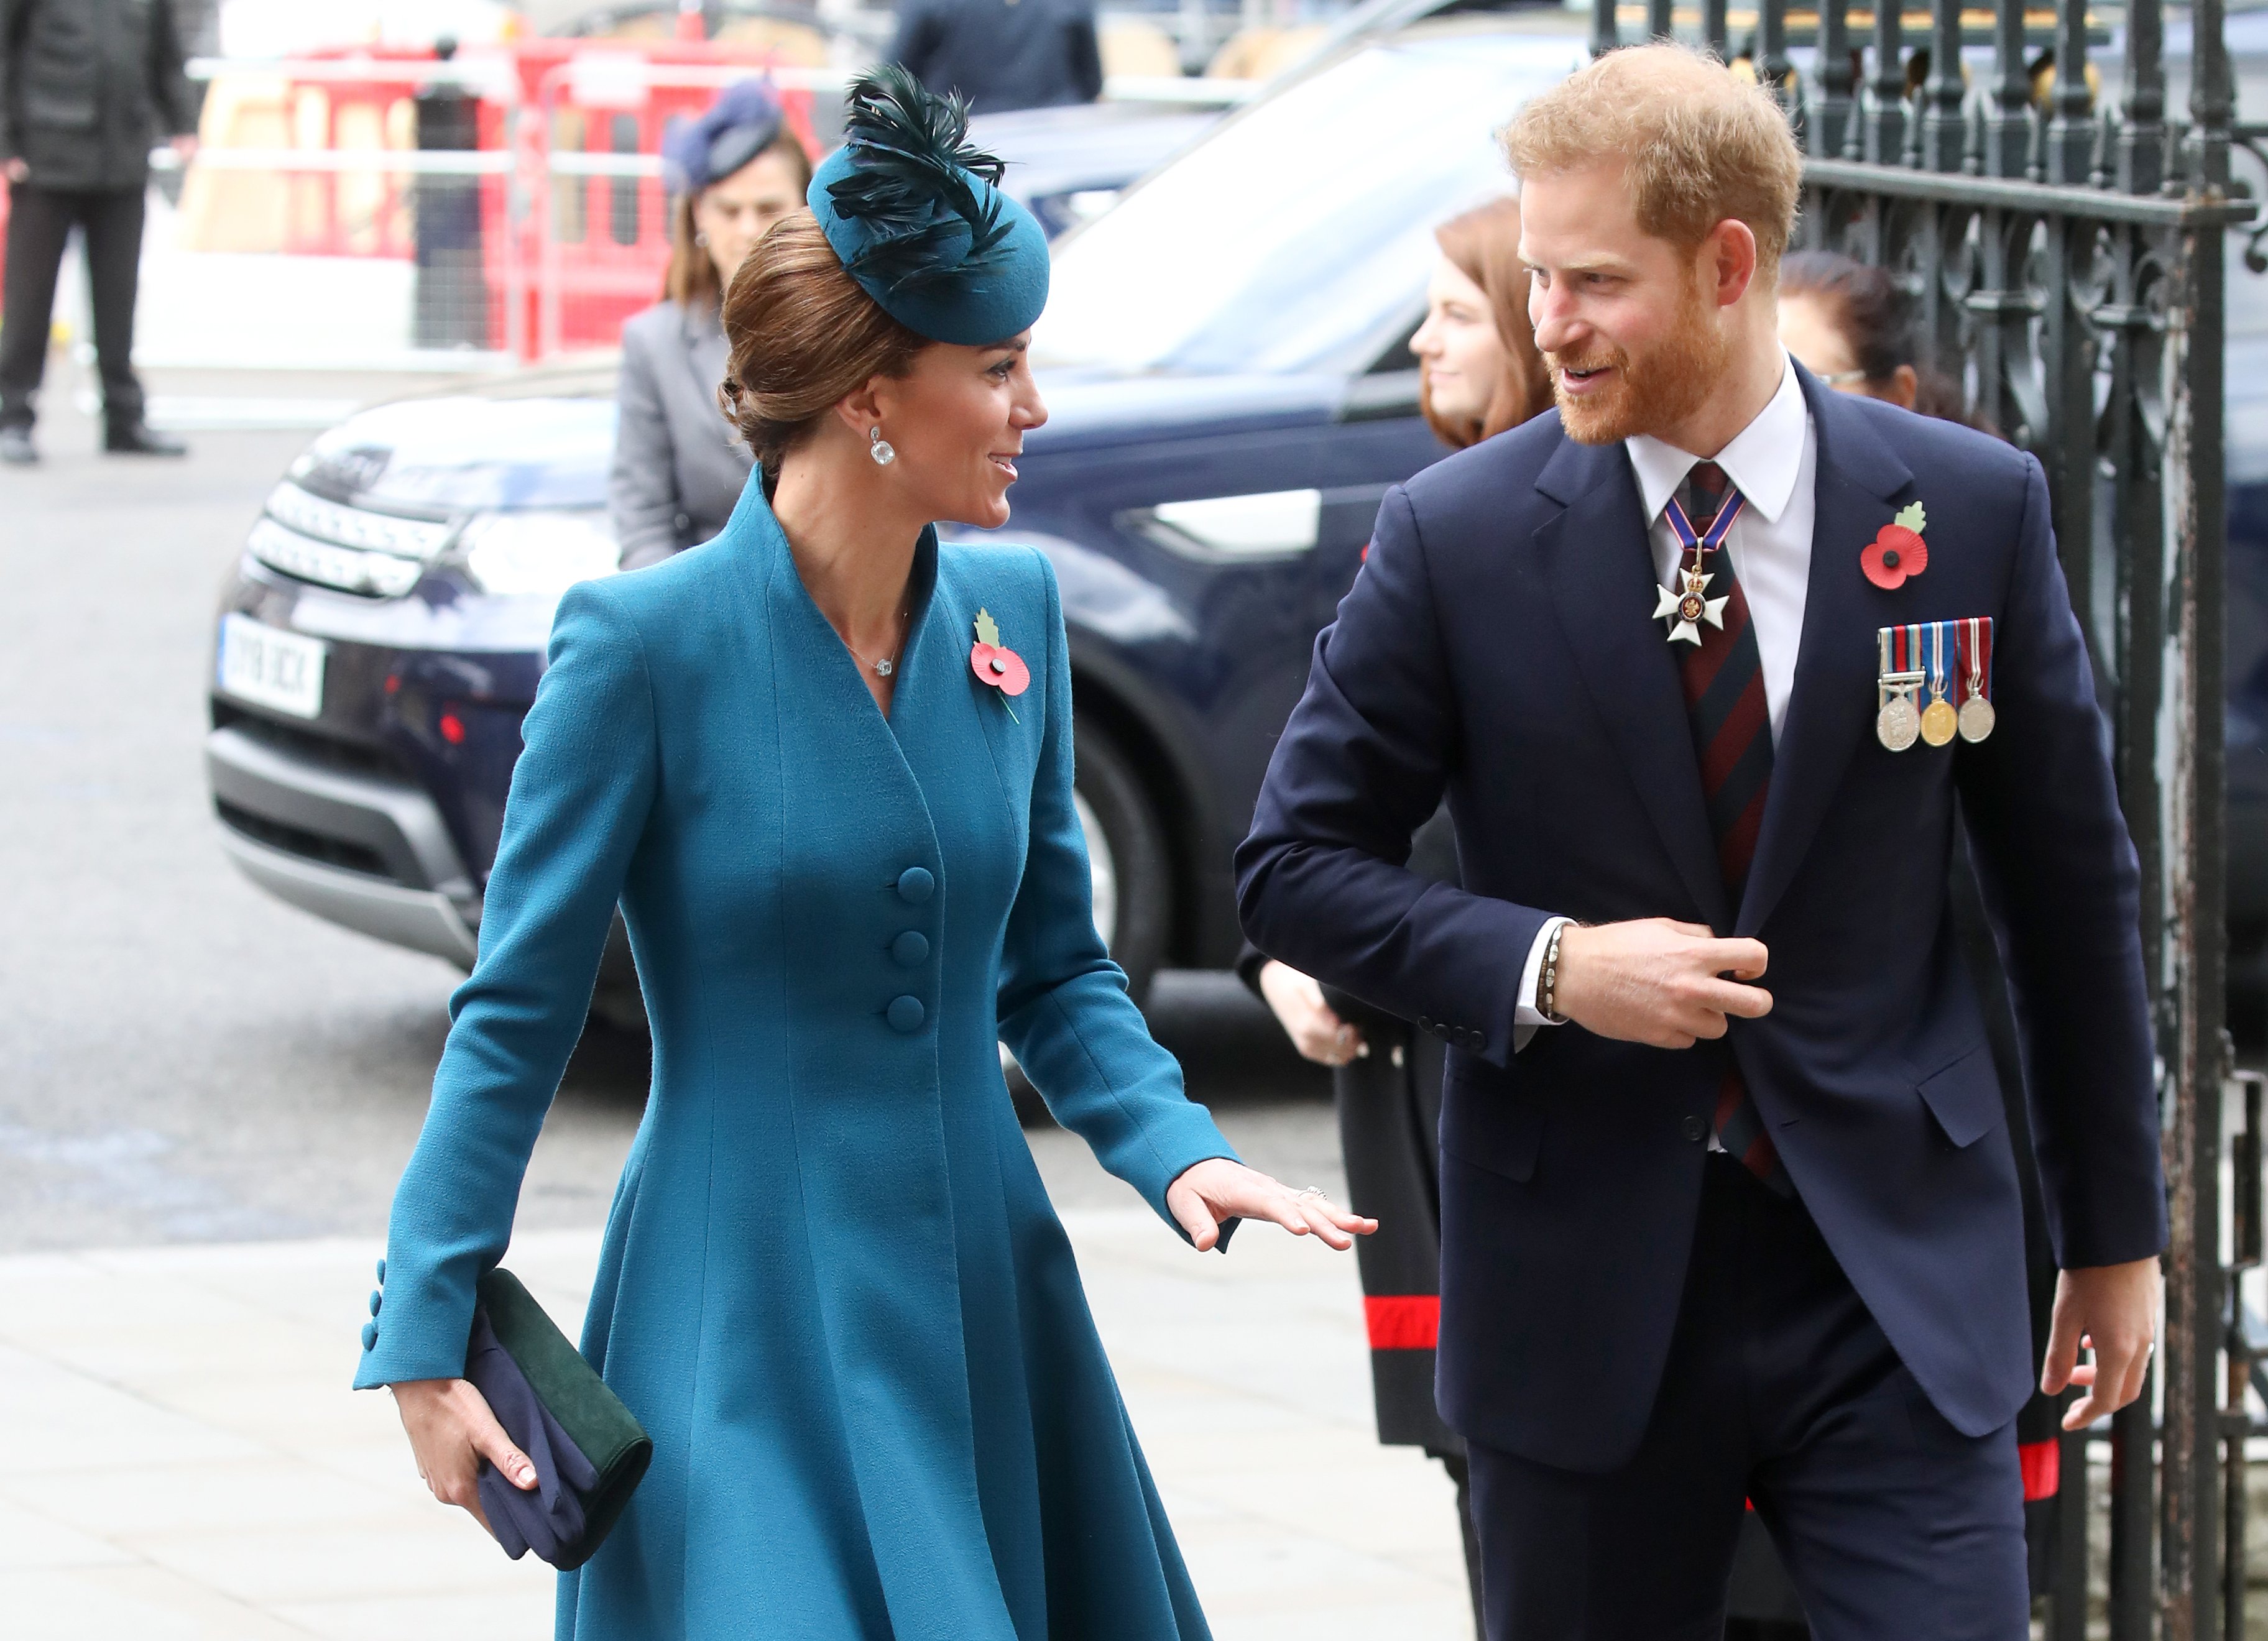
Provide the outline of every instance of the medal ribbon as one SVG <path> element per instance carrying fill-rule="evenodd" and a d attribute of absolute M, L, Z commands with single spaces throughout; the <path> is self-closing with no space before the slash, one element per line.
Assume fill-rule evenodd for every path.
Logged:
<path fill-rule="evenodd" d="M 1921 631 L 1926 635 L 1928 658 L 1926 665 L 1928 685 L 1933 695 L 1938 698 L 1948 698 L 1952 686 L 1945 666 L 1945 642 L 1948 623 L 1942 621 L 1922 624 Z"/>
<path fill-rule="evenodd" d="M 1674 495 L 1666 506 L 1665 517 L 1683 553 L 1692 555 L 1693 568 L 1700 569 L 1704 556 L 1721 547 L 1732 526 L 1745 506 L 1745 497 L 1735 489 L 1730 491 L 1725 505 L 1720 509 L 1705 533 L 1697 533 L 1678 499 Z"/>
<path fill-rule="evenodd" d="M 1968 618 L 1961 622 L 1955 643 L 1962 701 L 1977 695 L 1989 702 L 1992 697 L 1992 660 L 1993 624 L 1992 618 Z M 1973 688 L 1970 681 L 1977 681 Z"/>

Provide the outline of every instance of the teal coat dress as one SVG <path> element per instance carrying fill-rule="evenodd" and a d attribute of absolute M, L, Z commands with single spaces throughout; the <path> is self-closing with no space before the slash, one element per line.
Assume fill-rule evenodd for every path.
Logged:
<path fill-rule="evenodd" d="M 573 588 L 561 603 L 489 887 L 478 967 L 459 991 L 427 1120 L 393 1205 L 384 1291 L 356 1380 L 358 1387 L 462 1373 L 476 1277 L 504 1252 L 526 1162 L 578 1033 L 615 906 L 624 911 L 652 1023 L 654 1084 L 608 1224 L 582 1347 L 655 1440 L 652 1468 L 598 1556 L 560 1582 L 558 1636 L 624 1641 L 730 1636 L 799 1641 L 1157 1641 L 1209 1634 L 1002 1078 L 996 1042 L 1007 1041 L 1060 1119 L 1164 1217 L 1166 1188 L 1189 1166 L 1233 1152 L 1147 1030 L 1091 924 L 1089 866 L 1073 806 L 1070 676 L 1057 590 L 1047 559 L 1030 548 L 920 543 L 912 623 L 887 719 L 804 586 L 759 486 L 752 482 L 721 537 L 651 569 Z M 1030 666 L 1031 688 L 1012 702 L 973 676 L 968 655 L 980 608 Z"/>

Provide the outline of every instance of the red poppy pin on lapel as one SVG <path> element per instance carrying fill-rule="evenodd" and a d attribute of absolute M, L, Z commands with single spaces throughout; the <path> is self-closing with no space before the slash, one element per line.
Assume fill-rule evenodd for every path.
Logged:
<path fill-rule="evenodd" d="M 1864 574 L 1873 585 L 1886 591 L 1896 591 L 1909 578 L 1921 574 L 1927 566 L 1928 551 L 1921 534 L 1926 516 L 1922 504 L 1918 501 L 1899 511 L 1893 522 L 1881 527 L 1875 540 L 1862 551 L 1861 564 Z"/>
<path fill-rule="evenodd" d="M 974 624 L 976 639 L 970 652 L 970 668 L 977 679 L 1000 691 L 1003 704 L 1018 723 L 1012 707 L 1007 707 L 1008 698 L 1022 695 L 1029 686 L 1030 675 L 1026 663 L 1012 650 L 1000 644 L 999 628 L 986 610 L 981 608 Z"/>

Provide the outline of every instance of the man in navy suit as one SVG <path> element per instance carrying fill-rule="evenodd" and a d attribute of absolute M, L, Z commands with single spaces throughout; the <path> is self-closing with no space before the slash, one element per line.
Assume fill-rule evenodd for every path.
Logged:
<path fill-rule="evenodd" d="M 2132 850 L 2036 460 L 1971 431 L 1822 387 L 1776 342 L 1774 282 L 1798 203 L 1798 152 L 1773 102 L 1679 47 L 1612 53 L 1525 108 L 1504 134 L 1522 190 L 1522 253 L 1559 412 L 1447 459 L 1386 497 L 1366 565 L 1318 648 L 1238 859 L 1245 927 L 1262 950 L 1414 1021 L 1451 1044 L 1442 1124 L 1441 1409 L 1469 1442 L 1491 1641 L 1679 1641 L 1718 1637 L 1744 1498 L 1773 1531 L 1819 1637 L 2021 1641 L 2029 1624 L 2014 1417 L 2032 1380 L 2018 1179 L 1981 1016 L 1947 915 L 1948 850 L 1966 827 L 2019 1004 L 2037 1160 L 2061 1274 L 2042 1386 L 2081 1385 L 2073 1429 L 2132 1401 L 2146 1372 L 2166 1228 Z M 1426 882 L 1403 869 L 1410 836 L 1447 792 L 1464 887 Z"/>

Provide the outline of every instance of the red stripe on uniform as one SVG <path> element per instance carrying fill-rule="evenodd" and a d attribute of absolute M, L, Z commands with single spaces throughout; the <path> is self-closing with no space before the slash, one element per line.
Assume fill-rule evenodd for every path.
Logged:
<path fill-rule="evenodd" d="M 1430 1350 L 1437 1347 L 1440 1314 L 1440 1298 L 1433 1295 L 1365 1296 L 1365 1310 L 1369 1344 L 1372 1350 Z"/>
<path fill-rule="evenodd" d="M 2027 1503 L 2057 1496 L 2060 1484 L 2060 1442 L 2051 1438 L 2046 1440 L 2020 1444 L 2018 1450 L 2024 1499 Z"/>
<path fill-rule="evenodd" d="M 2018 1453 L 2023 1498 L 2028 1503 L 2054 1497 L 2060 1491 L 2060 1442 L 2053 1439 L 2019 1445 Z M 1755 1507 L 1752 1501 L 1744 1501 L 1745 1509 L 1752 1512 Z"/>

